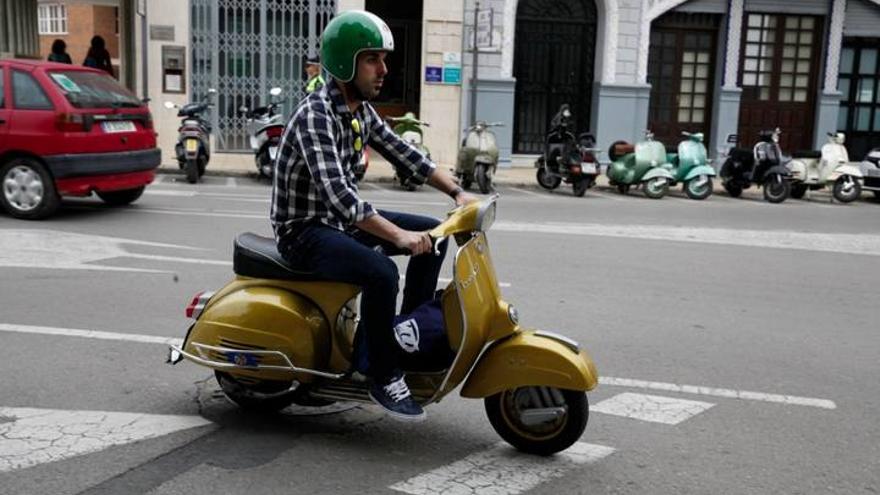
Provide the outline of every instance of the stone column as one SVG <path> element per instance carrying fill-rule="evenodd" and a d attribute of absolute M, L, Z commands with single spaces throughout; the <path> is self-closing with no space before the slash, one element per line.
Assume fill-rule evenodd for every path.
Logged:
<path fill-rule="evenodd" d="M 822 91 L 819 96 L 816 115 L 814 142 L 814 148 L 819 149 L 826 141 L 826 133 L 836 131 L 839 111 L 840 100 L 842 96 L 837 87 L 838 83 L 839 61 L 842 49 L 843 29 L 846 6 L 846 0 L 832 0 L 831 15 L 826 44 L 825 71 Z"/>
<path fill-rule="evenodd" d="M 744 15 L 744 0 L 729 0 L 724 43 L 725 47 L 723 59 L 723 74 L 722 85 L 717 92 L 715 106 L 716 110 L 714 118 L 713 133 L 711 140 L 714 144 L 713 149 L 708 150 L 711 156 L 716 157 L 729 146 L 735 143 L 727 143 L 727 136 L 738 132 L 738 122 L 742 89 L 737 86 L 739 69 L 741 40 Z"/>

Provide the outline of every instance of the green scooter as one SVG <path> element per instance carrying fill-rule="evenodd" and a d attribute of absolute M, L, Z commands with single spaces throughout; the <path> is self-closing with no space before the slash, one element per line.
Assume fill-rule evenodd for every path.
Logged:
<path fill-rule="evenodd" d="M 430 160 L 431 156 L 427 147 L 423 144 L 423 134 L 422 127 L 430 127 L 429 123 L 417 119 L 412 112 L 406 112 L 402 117 L 388 117 L 387 119 L 393 126 L 393 132 L 426 155 Z M 405 189 L 409 191 L 415 191 L 418 187 L 407 179 L 399 176 L 395 171 L 395 180 Z"/>
<path fill-rule="evenodd" d="M 609 150 L 609 156 L 612 161 L 606 172 L 610 184 L 616 187 L 621 194 L 626 194 L 633 185 L 642 186 L 645 195 L 652 199 L 660 199 L 667 193 L 669 186 L 674 180 L 672 173 L 672 165 L 667 162 L 666 149 L 662 143 L 653 140 L 653 133 L 647 130 L 645 140 L 634 145 L 623 141 L 618 141 L 612 144 Z"/>
<path fill-rule="evenodd" d="M 712 177 L 716 176 L 715 170 L 708 163 L 707 152 L 703 142 L 704 137 L 702 133 L 681 132 L 687 138 L 680 142 L 676 154 L 667 154 L 667 161 L 673 165 L 672 174 L 674 178 L 672 184 L 683 183 L 683 189 L 689 198 L 696 200 L 702 200 L 708 198 L 713 191 Z"/>

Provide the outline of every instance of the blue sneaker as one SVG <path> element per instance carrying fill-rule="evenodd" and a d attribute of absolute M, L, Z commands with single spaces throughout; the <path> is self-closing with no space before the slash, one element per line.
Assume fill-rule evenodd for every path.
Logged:
<path fill-rule="evenodd" d="M 369 393 L 370 398 L 390 416 L 394 419 L 401 421 L 414 422 L 423 421 L 426 417 L 424 410 L 413 398 L 402 374 L 396 374 L 386 379 L 375 379 L 372 384 Z"/>

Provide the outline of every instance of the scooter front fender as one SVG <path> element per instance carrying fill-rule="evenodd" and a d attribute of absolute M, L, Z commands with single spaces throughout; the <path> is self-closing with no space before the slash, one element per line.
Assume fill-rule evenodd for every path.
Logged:
<path fill-rule="evenodd" d="M 837 180 L 840 176 L 848 175 L 858 179 L 862 179 L 864 175 L 859 167 L 854 165 L 841 165 L 834 170 L 829 176 L 827 180 L 829 182 L 833 182 Z"/>
<path fill-rule="evenodd" d="M 684 178 L 685 182 L 702 175 L 705 175 L 713 178 L 716 174 L 715 169 L 707 165 L 701 165 L 695 167 L 688 172 Z"/>
<path fill-rule="evenodd" d="M 592 390 L 598 384 L 598 374 L 594 363 L 589 355 L 572 341 L 553 334 L 533 331 L 521 331 L 505 339 L 495 342 L 480 357 L 461 389 L 461 396 L 468 398 L 484 398 L 511 389 L 527 386 L 547 386 L 563 389 L 583 391 Z"/>
<path fill-rule="evenodd" d="M 646 182 L 650 180 L 655 178 L 662 177 L 667 179 L 671 182 L 674 181 L 674 177 L 668 169 L 660 167 L 655 167 L 647 171 L 641 178 L 639 182 Z"/>

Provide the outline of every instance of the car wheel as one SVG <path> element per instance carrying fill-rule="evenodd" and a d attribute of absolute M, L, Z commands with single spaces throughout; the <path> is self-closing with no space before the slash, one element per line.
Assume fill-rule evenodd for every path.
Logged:
<path fill-rule="evenodd" d="M 137 200 L 143 193 L 145 189 L 145 185 L 137 188 L 117 191 L 101 192 L 96 192 L 97 196 L 106 203 L 115 206 L 120 206 L 129 204 Z"/>
<path fill-rule="evenodd" d="M 13 216 L 17 218 L 34 220 L 46 218 L 56 211 L 60 203 L 60 198 L 55 187 L 54 180 L 42 163 L 35 159 L 23 157 L 13 159 L 0 166 L 0 181 L 2 181 L 2 193 L 0 199 L 4 208 Z"/>

